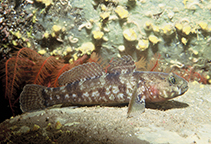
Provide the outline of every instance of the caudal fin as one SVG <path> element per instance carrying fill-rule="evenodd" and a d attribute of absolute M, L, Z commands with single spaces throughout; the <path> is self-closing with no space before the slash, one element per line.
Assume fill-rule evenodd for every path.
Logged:
<path fill-rule="evenodd" d="M 46 88 L 46 87 L 38 85 L 32 84 L 27 84 L 23 89 L 22 93 L 20 94 L 20 98 L 19 100 L 20 104 L 20 108 L 22 111 L 23 112 L 29 111 L 33 111 L 41 109 L 44 109 L 46 107 L 45 104 L 45 100 L 42 94 L 44 89 Z"/>

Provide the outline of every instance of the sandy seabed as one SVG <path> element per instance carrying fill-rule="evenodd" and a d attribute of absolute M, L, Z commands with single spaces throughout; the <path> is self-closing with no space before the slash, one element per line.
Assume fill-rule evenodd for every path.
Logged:
<path fill-rule="evenodd" d="M 159 143 L 164 144 L 168 143 L 177 144 L 191 144 L 195 143 L 200 144 L 206 144 L 211 143 L 211 85 L 203 85 L 195 83 L 189 83 L 189 88 L 188 92 L 181 96 L 169 101 L 161 103 L 148 103 L 146 106 L 145 112 L 139 116 L 134 118 L 127 118 L 127 106 L 121 107 L 101 107 L 97 106 L 91 107 L 82 107 L 73 109 L 69 107 L 63 108 L 57 108 L 22 114 L 10 119 L 6 120 L 0 124 L 0 142 L 23 143 L 93 143 L 116 143 L 114 144 L 122 143 L 137 143 L 145 144 L 150 143 L 157 144 Z"/>

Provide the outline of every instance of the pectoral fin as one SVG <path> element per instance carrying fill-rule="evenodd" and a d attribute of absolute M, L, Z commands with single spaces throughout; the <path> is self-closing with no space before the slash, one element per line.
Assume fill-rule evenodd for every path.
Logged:
<path fill-rule="evenodd" d="M 145 110 L 145 101 L 140 94 L 139 96 L 137 92 L 137 87 L 139 86 L 136 86 L 133 91 L 133 93 L 131 99 L 129 103 L 127 115 L 128 119 L 130 117 L 136 117 L 143 113 Z"/>

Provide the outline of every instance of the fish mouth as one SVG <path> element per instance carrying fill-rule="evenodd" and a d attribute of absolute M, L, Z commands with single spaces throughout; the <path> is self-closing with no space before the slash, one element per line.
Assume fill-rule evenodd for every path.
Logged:
<path fill-rule="evenodd" d="M 184 94 L 188 89 L 189 88 L 188 85 L 184 87 L 183 86 L 181 94 Z"/>

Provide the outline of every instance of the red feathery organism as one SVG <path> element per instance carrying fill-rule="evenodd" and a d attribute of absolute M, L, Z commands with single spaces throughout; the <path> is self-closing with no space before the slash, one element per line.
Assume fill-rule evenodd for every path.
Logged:
<path fill-rule="evenodd" d="M 84 55 L 76 60 L 75 62 L 74 60 L 74 64 L 77 65 L 83 64 L 88 58 L 88 56 L 86 54 Z"/>
<path fill-rule="evenodd" d="M 57 73 L 60 69 L 59 67 L 60 65 L 64 65 L 64 62 L 61 60 L 57 60 L 56 57 L 52 56 L 48 57 L 42 57 L 38 59 L 36 65 L 33 67 L 32 72 L 33 70 L 33 74 L 32 76 L 29 83 L 31 83 L 46 86 L 53 86 L 54 80 L 53 73 Z"/>
<path fill-rule="evenodd" d="M 186 80 L 189 81 L 194 81 L 194 80 L 199 82 L 200 83 L 207 84 L 207 79 L 201 74 L 195 71 L 193 67 L 189 66 L 187 67 L 189 68 L 184 71 L 186 72 L 188 76 Z"/>
<path fill-rule="evenodd" d="M 159 68 L 158 70 L 159 66 L 159 62 L 161 55 L 162 54 L 156 53 L 150 61 L 148 65 L 147 66 L 147 70 L 152 71 L 159 71 Z"/>
<path fill-rule="evenodd" d="M 165 72 L 167 73 L 172 72 L 183 78 L 189 82 L 190 81 L 196 81 L 200 83 L 207 84 L 207 80 L 203 74 L 204 73 L 198 72 L 196 72 L 192 66 L 186 66 L 185 68 L 181 68 L 177 67 L 172 69 L 170 67 L 166 67 L 166 69 L 164 70 L 159 67 L 159 62 L 161 55 L 159 54 L 155 54 L 153 58 L 152 58 L 147 66 L 147 70 L 152 71 Z"/>
<path fill-rule="evenodd" d="M 30 58 L 32 59 L 25 58 L 28 56 L 26 55 L 30 55 L 32 51 L 28 51 L 25 47 L 18 52 L 16 56 L 12 57 L 6 61 L 5 66 L 5 99 L 6 97 L 9 101 L 10 107 L 13 113 L 14 111 L 12 108 L 17 101 L 19 99 L 14 96 L 17 94 L 17 90 L 27 79 L 31 70 L 31 69 L 35 64 L 36 63 L 32 60 L 35 58 L 34 55 Z M 23 76 L 22 74 L 24 74 L 24 78 Z"/>
<path fill-rule="evenodd" d="M 80 64 L 84 63 L 87 56 L 82 56 L 82 58 L 76 61 L 71 64 L 65 64 L 63 60 L 58 60 L 56 57 L 52 56 L 48 57 L 44 57 L 40 55 L 35 51 L 28 48 L 21 48 L 17 53 L 17 55 L 12 57 L 5 62 L 5 98 L 9 100 L 9 104 L 11 109 L 14 115 L 14 111 L 13 109 L 16 102 L 17 104 L 19 97 L 18 90 L 21 90 L 25 84 L 37 84 L 50 87 L 56 87 L 58 86 L 57 81 L 60 75 L 64 72 Z"/>
<path fill-rule="evenodd" d="M 182 69 L 175 68 L 171 71 L 177 71 L 174 73 L 182 77 L 189 82 L 190 81 L 196 81 L 203 84 L 207 84 L 207 80 L 203 74 L 204 73 L 196 72 L 192 66 L 188 66 L 185 68 L 180 68 Z"/>
<path fill-rule="evenodd" d="M 110 64 L 109 64 L 103 68 L 107 74 L 108 67 L 110 67 Z M 109 63 L 111 63 L 113 60 L 113 58 L 112 58 Z"/>

